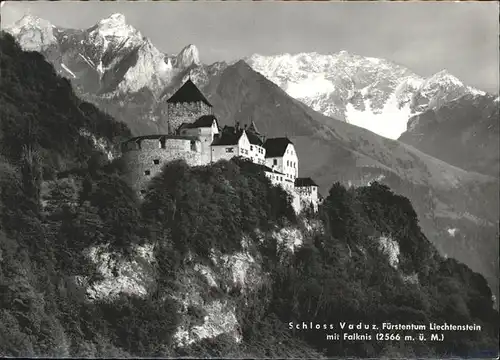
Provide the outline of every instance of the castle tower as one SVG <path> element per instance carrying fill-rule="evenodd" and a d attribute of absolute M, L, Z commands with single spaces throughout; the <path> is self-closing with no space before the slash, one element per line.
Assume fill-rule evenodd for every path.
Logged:
<path fill-rule="evenodd" d="M 172 95 L 167 101 L 167 114 L 168 130 L 169 134 L 176 134 L 181 124 L 186 123 L 193 123 L 203 115 L 213 115 L 213 110 L 211 105 L 206 98 L 193 82 L 189 78 L 177 92 Z"/>

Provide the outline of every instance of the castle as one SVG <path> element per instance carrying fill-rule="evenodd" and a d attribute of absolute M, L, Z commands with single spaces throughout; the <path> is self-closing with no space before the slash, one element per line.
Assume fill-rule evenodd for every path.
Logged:
<path fill-rule="evenodd" d="M 122 143 L 122 156 L 128 171 L 128 180 L 140 195 L 145 194 L 149 180 L 161 171 L 163 163 L 183 158 L 189 166 L 207 165 L 222 159 L 228 160 L 236 156 L 244 157 L 259 165 L 271 182 L 282 187 L 292 195 L 294 207 L 298 213 L 305 205 L 312 204 L 316 210 L 319 199 L 318 187 L 311 178 L 298 178 L 299 160 L 294 145 L 287 137 L 267 138 L 260 133 L 252 120 L 250 124 L 220 127 L 211 104 L 189 78 L 176 93 L 167 100 L 166 109 L 162 114 L 168 125 L 168 134 L 139 136 Z"/>

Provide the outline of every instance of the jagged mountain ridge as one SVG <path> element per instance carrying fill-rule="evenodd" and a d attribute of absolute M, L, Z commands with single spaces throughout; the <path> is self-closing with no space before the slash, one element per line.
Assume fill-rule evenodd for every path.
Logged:
<path fill-rule="evenodd" d="M 122 14 L 113 14 L 87 29 L 66 29 L 57 27 L 45 20 L 29 15 L 24 17 L 11 27 L 4 30 L 11 33 L 25 50 L 40 51 L 59 73 L 70 80 L 79 96 L 95 104 L 118 119 L 127 123 L 135 134 L 155 133 L 164 130 L 157 124 L 158 116 L 156 107 L 158 100 L 173 84 L 177 84 L 186 72 L 201 65 L 198 49 L 193 45 L 188 45 L 177 54 L 163 54 L 145 37 L 136 29 L 129 25 Z"/>
<path fill-rule="evenodd" d="M 235 120 L 245 123 L 253 119 L 261 131 L 271 136 L 288 135 L 294 140 L 301 158 L 301 173 L 314 176 L 323 192 L 335 181 L 357 185 L 378 179 L 387 184 L 396 191 L 409 197 L 415 206 L 425 232 L 441 251 L 464 262 L 487 277 L 494 290 L 498 279 L 497 258 L 489 256 L 498 252 L 493 249 L 496 240 L 491 240 L 498 217 L 498 205 L 495 201 L 498 187 L 493 178 L 464 171 L 394 141 L 390 141 L 361 128 L 324 116 L 286 94 L 283 90 L 242 62 L 231 65 L 222 62 L 207 66 L 197 61 L 195 48 L 189 46 L 186 52 L 194 56 L 163 56 L 163 62 L 176 70 L 162 89 L 152 85 L 145 86 L 134 92 L 127 92 L 121 83 L 126 81 L 123 74 L 134 74 L 134 62 L 127 63 L 127 56 L 132 58 L 136 48 L 117 41 L 115 31 L 110 52 L 104 57 L 101 50 L 105 48 L 101 43 L 97 43 L 93 63 L 108 59 L 103 64 L 113 63 L 112 69 L 123 69 L 121 77 L 112 77 L 106 84 L 116 83 L 106 92 L 98 91 L 102 87 L 79 86 L 76 77 L 68 76 L 67 70 L 59 66 L 60 71 L 73 81 L 80 95 L 129 125 L 135 134 L 155 133 L 163 129 L 162 122 L 158 115 L 157 105 L 174 92 L 189 76 L 204 92 L 212 103 L 222 124 L 233 124 Z M 80 57 L 79 49 L 69 45 L 65 48 L 58 43 L 41 50 L 52 64 L 58 59 L 53 53 L 59 54 L 61 48 L 68 58 Z M 407 75 L 407 84 L 399 89 L 399 98 L 422 111 L 422 102 L 411 102 L 412 89 L 416 87 L 409 72 L 402 67 L 399 73 Z M 74 41 L 101 27 L 97 26 L 87 30 L 64 30 L 64 34 Z M 440 91 L 441 87 L 433 88 L 430 80 L 423 88 L 424 97 Z M 115 26 L 123 26 L 124 20 L 117 16 Z M 449 84 L 454 85 L 455 81 L 443 73 L 439 75 L 449 80 Z M 103 77 L 94 68 L 93 72 L 101 82 Z M 381 100 L 388 92 L 376 91 Z M 92 79 L 91 75 L 82 74 L 81 79 Z M 477 234 L 485 235 L 476 241 Z M 486 207 L 479 204 L 486 199 Z M 455 245 L 461 235 L 460 246 Z"/>
<path fill-rule="evenodd" d="M 316 53 L 286 54 L 271 56 L 254 55 L 244 60 L 253 68 L 281 87 L 290 95 L 321 113 L 368 129 L 383 136 L 395 139 L 404 132 L 409 118 L 429 109 L 435 109 L 447 102 L 468 94 L 483 96 L 483 92 L 465 85 L 446 71 L 442 71 L 425 80 L 406 68 L 386 60 L 356 55 L 342 51 L 336 54 L 324 55 Z M 44 20 L 28 16 L 9 29 L 26 49 L 41 50 L 60 72 L 70 78 L 84 96 L 98 95 L 94 102 L 105 101 L 104 98 L 119 97 L 121 101 L 128 102 L 130 93 L 149 91 L 155 97 L 180 85 L 179 80 L 190 68 L 207 73 L 199 58 L 199 53 L 194 45 L 189 45 L 177 55 L 163 55 L 138 31 L 126 23 L 124 16 L 120 14 L 113 14 L 89 29 L 79 30 L 60 29 Z M 156 116 L 151 104 L 146 104 L 142 114 L 135 115 L 150 121 L 156 121 Z M 116 109 L 108 103 L 109 110 L 114 116 Z M 40 41 L 37 48 L 35 39 L 49 39 Z M 151 124 L 150 129 L 158 126 Z M 112 63 L 105 62 L 112 58 Z"/>
<path fill-rule="evenodd" d="M 277 84 L 291 96 L 303 102 L 317 111 L 322 113 L 368 129 L 383 136 L 395 139 L 406 130 L 406 123 L 410 117 L 428 109 L 435 109 L 447 102 L 468 94 L 479 96 L 487 95 L 483 92 L 466 85 L 445 70 L 441 71 L 426 79 L 399 65 L 384 59 L 360 56 L 343 51 L 334 54 L 326 55 L 315 53 L 285 54 L 272 56 L 255 54 L 245 60 L 256 70 Z"/>
<path fill-rule="evenodd" d="M 138 92 L 145 88 L 149 90 L 156 96 L 160 95 L 164 88 L 178 73 L 192 66 L 200 65 L 198 50 L 193 45 L 188 45 L 177 55 L 166 55 L 161 52 L 145 37 L 141 33 L 126 22 L 124 16 L 120 14 L 113 14 L 87 29 L 81 30 L 59 28 L 44 20 L 31 16 L 25 16 L 12 27 L 5 30 L 14 35 L 24 49 L 42 52 L 61 74 L 69 78 L 81 93 L 96 94 L 105 97 L 114 97 L 121 95 Z"/>

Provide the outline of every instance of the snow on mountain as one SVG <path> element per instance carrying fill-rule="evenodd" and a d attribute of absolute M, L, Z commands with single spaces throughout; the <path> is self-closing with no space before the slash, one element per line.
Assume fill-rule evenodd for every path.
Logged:
<path fill-rule="evenodd" d="M 158 95 L 177 73 L 180 69 L 174 69 L 175 65 L 145 37 L 136 29 L 126 22 L 125 16 L 117 13 L 101 20 L 93 26 L 83 30 L 58 28 L 46 21 L 32 16 L 26 16 L 7 30 L 16 38 L 24 49 L 41 51 L 62 75 L 70 78 L 82 93 L 96 93 L 102 96 L 113 97 L 117 95 L 137 92 L 146 86 L 153 94 Z M 193 45 L 183 50 L 179 55 L 179 66 L 188 66 L 200 63 L 198 51 Z M 49 45 L 53 45 L 49 50 Z"/>
<path fill-rule="evenodd" d="M 483 96 L 484 92 L 465 85 L 459 80 L 444 70 L 428 78 L 421 77 L 404 67 L 383 59 L 361 56 L 341 51 L 334 54 L 325 55 L 316 53 L 285 54 L 270 56 L 256 54 L 244 60 L 255 70 L 279 86 L 291 96 L 325 115 L 345 121 L 392 139 L 397 139 L 408 127 L 408 119 L 429 109 L 435 109 L 464 95 Z M 62 75 L 68 77 L 81 94 L 88 94 L 106 98 L 111 98 L 121 95 L 127 96 L 145 89 L 151 92 L 155 98 L 171 92 L 190 76 L 199 86 L 204 87 L 228 65 L 222 62 L 207 66 L 202 64 L 198 49 L 193 45 L 188 45 L 177 54 L 165 55 L 136 29 L 128 23 L 122 14 L 113 14 L 86 30 L 60 29 L 46 21 L 32 16 L 26 16 L 9 29 L 25 49 L 41 51 Z"/>
<path fill-rule="evenodd" d="M 345 108 L 345 114 L 346 118 L 349 123 L 366 129 L 390 139 L 397 139 L 401 134 L 407 130 L 407 121 L 413 116 L 418 114 L 411 110 L 409 102 L 402 106 L 397 96 L 396 91 L 390 95 L 386 103 L 384 104 L 382 109 L 372 109 L 371 100 L 369 99 L 364 100 L 364 110 L 359 110 L 352 104 L 348 102 Z"/>
<path fill-rule="evenodd" d="M 172 75 L 172 65 L 165 63 L 165 55 L 158 50 L 155 46 L 136 29 L 127 23 L 123 14 L 114 14 L 101 20 L 94 26 L 87 30 L 87 35 L 83 41 L 83 45 L 86 49 L 90 49 L 90 58 L 100 75 L 105 87 L 111 83 L 111 94 L 131 92 L 136 92 L 145 86 L 157 94 L 170 79 Z M 88 56 L 89 50 L 82 57 Z M 117 72 L 119 77 L 115 78 Z"/>
<path fill-rule="evenodd" d="M 286 54 L 271 56 L 255 54 L 245 60 L 250 66 L 286 91 L 289 95 L 324 114 L 367 129 L 385 137 L 396 139 L 407 129 L 407 123 L 410 118 L 430 108 L 437 108 L 446 102 L 454 100 L 466 94 L 485 95 L 482 91 L 466 86 L 459 80 L 444 70 L 426 79 L 421 77 L 404 67 L 383 59 L 361 56 L 341 51 L 338 53 L 326 55 L 315 53 Z"/>
<path fill-rule="evenodd" d="M 41 51 L 47 49 L 50 45 L 55 44 L 57 40 L 54 34 L 54 30 L 56 27 L 48 21 L 32 15 L 26 15 L 10 27 L 5 29 L 5 30 L 13 35 L 22 47 L 24 49 L 28 51 Z"/>
<path fill-rule="evenodd" d="M 140 36 L 140 33 L 134 28 L 126 23 L 126 20 L 124 15 L 117 13 L 111 15 L 107 18 L 100 20 L 93 31 L 91 31 L 91 37 L 99 36 L 105 39 L 116 37 L 121 38 L 131 38 L 135 37 Z"/>
<path fill-rule="evenodd" d="M 76 78 L 76 75 L 63 63 L 61 63 L 61 67 L 67 72 L 74 78 Z"/>
<path fill-rule="evenodd" d="M 465 86 L 461 81 L 452 75 L 446 70 L 443 70 L 424 80 L 423 82 L 414 95 L 412 100 L 414 108 L 420 111 L 439 108 L 443 104 L 450 101 L 458 99 L 458 98 L 471 92 L 469 87 Z"/>
<path fill-rule="evenodd" d="M 188 68 L 192 66 L 198 66 L 202 64 L 199 57 L 199 52 L 195 45 L 190 44 L 181 50 L 181 52 L 176 56 L 175 61 L 175 66 L 179 68 Z"/>
<path fill-rule="evenodd" d="M 171 79 L 174 74 L 172 66 L 173 65 L 165 63 L 163 54 L 151 44 L 152 43 L 148 40 L 138 48 L 137 55 L 137 59 L 134 66 L 131 67 L 125 74 L 122 80 L 117 87 L 118 92 L 124 93 L 131 92 L 136 92 L 145 87 L 149 88 L 155 93 L 159 93 L 163 88 Z"/>

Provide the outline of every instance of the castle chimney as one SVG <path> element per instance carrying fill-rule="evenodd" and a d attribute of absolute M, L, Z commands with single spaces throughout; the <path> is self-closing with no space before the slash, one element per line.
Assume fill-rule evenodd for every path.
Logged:
<path fill-rule="evenodd" d="M 238 132 L 240 128 L 240 123 L 238 122 L 236 122 L 236 127 L 235 128 L 236 132 Z"/>
<path fill-rule="evenodd" d="M 247 130 L 248 124 L 245 124 L 244 126 L 244 130 Z"/>

